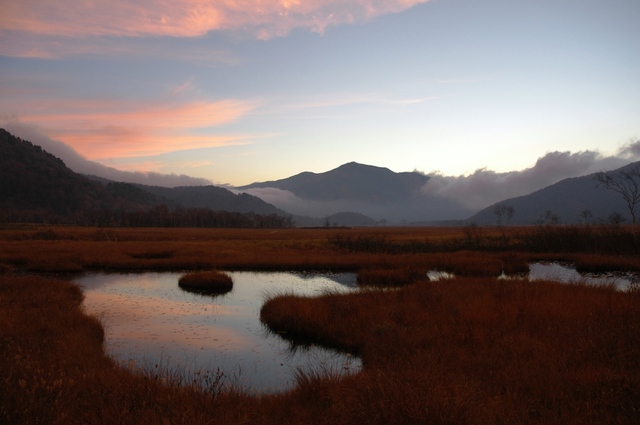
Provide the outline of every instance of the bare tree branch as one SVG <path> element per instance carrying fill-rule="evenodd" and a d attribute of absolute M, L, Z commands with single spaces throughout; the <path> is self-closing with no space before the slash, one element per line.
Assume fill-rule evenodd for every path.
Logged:
<path fill-rule="evenodd" d="M 602 172 L 596 173 L 595 179 L 605 188 L 620 194 L 625 202 L 628 210 L 631 216 L 632 222 L 635 228 L 637 207 L 640 202 L 640 163 L 638 163 L 626 170 L 614 172 Z"/>

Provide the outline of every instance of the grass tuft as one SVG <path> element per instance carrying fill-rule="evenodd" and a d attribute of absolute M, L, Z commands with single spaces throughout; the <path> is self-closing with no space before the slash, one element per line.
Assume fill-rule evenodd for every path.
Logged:
<path fill-rule="evenodd" d="M 212 271 L 205 271 L 189 273 L 182 276 L 179 280 L 179 285 L 182 289 L 204 293 L 213 293 L 220 294 L 228 292 L 233 289 L 233 279 L 228 275 L 219 271 L 214 270 Z"/>

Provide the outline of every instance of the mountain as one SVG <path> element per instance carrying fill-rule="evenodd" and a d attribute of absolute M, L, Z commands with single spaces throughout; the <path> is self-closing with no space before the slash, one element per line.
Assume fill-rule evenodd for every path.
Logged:
<path fill-rule="evenodd" d="M 265 215 L 274 214 L 282 216 L 290 216 L 291 214 L 279 209 L 257 197 L 245 193 L 235 194 L 227 189 L 210 185 L 204 186 L 187 186 L 171 188 L 138 184 L 134 184 L 134 186 L 149 193 L 167 200 L 170 205 L 178 205 L 184 208 L 204 208 L 214 210 L 220 210 L 234 212 L 247 213 L 251 212 Z"/>
<path fill-rule="evenodd" d="M 167 188 L 115 182 L 101 178 L 85 176 L 72 171 L 58 158 L 48 153 L 38 146 L 11 135 L 5 129 L 0 129 L 0 220 L 4 218 L 13 221 L 53 221 L 71 223 L 82 217 L 87 220 L 87 212 L 108 211 L 148 211 L 162 204 L 172 209 L 179 207 L 204 209 L 234 213 L 253 213 L 266 216 L 274 214 L 283 217 L 290 217 L 288 213 L 278 209 L 257 197 L 246 194 L 235 194 L 227 189 L 211 186 L 202 186 Z M 108 221 L 113 222 L 113 214 L 103 217 L 110 217 Z"/>
<path fill-rule="evenodd" d="M 13 214 L 23 214 L 27 211 L 40 214 L 52 214 L 59 217 L 70 216 L 79 211 L 123 208 L 130 209 L 141 208 L 150 204 L 139 203 L 118 195 L 106 187 L 68 169 L 61 160 L 27 141 L 21 140 L 0 128 L 0 208 Z"/>
<path fill-rule="evenodd" d="M 447 219 L 464 219 L 472 212 L 462 207 L 455 201 L 422 193 L 422 189 L 431 180 L 428 176 L 415 172 L 403 172 L 397 173 L 385 168 L 351 162 L 324 173 L 305 172 L 280 180 L 254 183 L 235 189 L 258 196 L 277 207 L 298 215 L 323 218 L 341 212 L 351 212 L 365 215 L 376 221 L 384 220 L 390 223 L 426 222 L 430 220 Z"/>
<path fill-rule="evenodd" d="M 565 224 L 583 223 L 586 219 L 583 213 L 588 210 L 592 221 L 606 220 L 613 214 L 618 213 L 630 222 L 628 209 L 621 195 L 598 184 L 595 173 L 585 176 L 565 179 L 552 185 L 524 196 L 507 199 L 484 209 L 469 218 L 467 222 L 483 225 L 487 224 L 495 225 L 498 219 L 494 212 L 495 205 L 504 205 L 513 207 L 514 214 L 510 224 L 534 224 L 544 218 L 547 211 L 551 212 L 559 218 L 559 222 Z M 639 166 L 640 162 L 635 162 L 607 173 L 613 174 Z"/>
<path fill-rule="evenodd" d="M 310 172 L 304 172 L 291 177 L 275 181 L 256 183 L 236 188 L 242 190 L 258 188 L 275 188 L 288 191 L 303 199 L 314 200 L 354 200 L 382 204 L 391 204 L 410 200 L 414 193 L 419 190 L 430 178 L 415 172 L 408 172 L 396 173 L 386 168 L 365 165 L 354 162 L 350 162 L 330 171 L 318 174 Z"/>

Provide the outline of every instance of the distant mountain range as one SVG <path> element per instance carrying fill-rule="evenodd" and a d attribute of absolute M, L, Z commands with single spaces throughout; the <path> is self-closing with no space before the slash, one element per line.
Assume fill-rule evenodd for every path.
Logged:
<path fill-rule="evenodd" d="M 559 223 L 572 224 L 588 221 L 607 221 L 612 214 L 617 214 L 630 221 L 628 210 L 620 194 L 598 185 L 594 174 L 566 179 L 528 195 L 507 199 L 475 213 L 466 209 L 449 199 L 427 194 L 430 178 L 419 173 L 395 173 L 385 168 L 375 167 L 352 162 L 327 172 L 318 174 L 306 172 L 281 180 L 257 183 L 237 188 L 260 197 L 281 208 L 299 214 L 311 213 L 330 215 L 334 211 L 354 211 L 390 224 L 468 224 L 497 225 L 497 217 L 494 211 L 496 205 L 512 206 L 514 213 L 509 224 L 531 225 L 544 220 L 547 214 L 557 217 Z M 640 164 L 633 163 L 609 173 L 616 173 Z"/>
<path fill-rule="evenodd" d="M 319 173 L 304 172 L 281 180 L 261 182 L 235 188 L 236 190 L 253 194 L 276 206 L 299 216 L 328 216 L 344 211 L 356 212 L 370 217 L 379 222 L 406 224 L 431 220 L 435 217 L 441 219 L 463 219 L 474 213 L 454 202 L 444 198 L 424 194 L 421 190 L 429 181 L 429 177 L 417 172 L 405 172 L 397 173 L 385 168 L 350 162 L 327 172 Z"/>
<path fill-rule="evenodd" d="M 564 223 L 578 223 L 588 218 L 593 221 L 605 220 L 616 212 L 629 219 L 628 210 L 621 196 L 598 185 L 594 175 L 566 179 L 528 195 L 507 199 L 478 212 L 470 211 L 452 200 L 429 193 L 430 177 L 416 172 L 396 173 L 388 169 L 351 162 L 324 173 L 305 172 L 280 180 L 255 183 L 230 190 L 215 186 L 186 186 L 171 188 L 110 181 L 99 177 L 82 175 L 72 171 L 59 159 L 27 141 L 21 140 L 0 128 L 0 220 L 20 215 L 27 221 L 49 216 L 68 223 L 88 211 L 147 211 L 162 204 L 170 210 L 197 209 L 234 213 L 286 217 L 298 226 L 369 226 L 379 224 L 467 224 L 493 225 L 497 223 L 495 205 L 505 205 L 513 208 L 514 213 L 509 224 L 534 224 L 550 213 Z M 639 165 L 635 162 L 611 173 Z"/>

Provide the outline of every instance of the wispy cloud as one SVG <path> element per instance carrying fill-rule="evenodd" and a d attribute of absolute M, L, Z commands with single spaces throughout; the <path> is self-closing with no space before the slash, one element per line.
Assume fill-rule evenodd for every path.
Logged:
<path fill-rule="evenodd" d="M 92 57 L 125 59 L 131 61 L 138 61 L 150 58 L 165 58 L 170 50 L 172 60 L 211 68 L 235 66 L 243 63 L 244 59 L 231 51 L 219 48 L 202 43 L 197 44 L 191 43 L 188 48 L 184 46 L 184 39 L 168 39 L 163 37 L 151 38 L 105 37 L 71 37 L 42 34 L 27 33 L 19 31 L 3 31 L 0 26 L 0 56 L 45 59 L 50 59 L 54 60 L 73 57 L 79 57 L 88 58 Z"/>
<path fill-rule="evenodd" d="M 242 144 L 246 143 L 247 137 L 239 135 L 224 135 L 200 134 L 198 130 L 215 128 L 234 122 L 248 113 L 259 104 L 255 101 L 233 100 L 205 101 L 151 100 L 141 101 L 117 100 L 40 100 L 34 101 L 25 100 L 17 109 L 19 117 L 22 121 L 39 125 L 47 134 L 68 144 L 81 154 L 90 159 L 150 155 L 186 149 Z"/>
<path fill-rule="evenodd" d="M 173 94 L 178 94 L 186 92 L 192 90 L 194 85 L 195 77 L 193 77 L 184 83 L 173 88 L 172 91 Z"/>
<path fill-rule="evenodd" d="M 43 133 L 41 129 L 34 125 L 14 120 L 0 121 L 0 125 L 13 134 L 40 146 L 49 153 L 63 160 L 65 164 L 74 171 L 79 173 L 98 176 L 116 181 L 128 182 L 170 187 L 197 185 L 208 185 L 212 183 L 209 179 L 194 177 L 182 174 L 165 173 L 154 171 L 161 168 L 162 162 L 149 160 L 134 161 L 130 167 L 119 164 L 118 168 L 130 169 L 130 171 L 114 168 L 88 159 L 81 155 L 68 145 L 58 140 L 53 139 Z"/>
<path fill-rule="evenodd" d="M 241 30 L 263 39 L 286 35 L 295 28 L 303 28 L 322 33 L 329 26 L 365 22 L 381 15 L 400 12 L 429 0 L 343 0 L 339 1 L 313 0 L 308 1 L 290 0 L 231 0 L 227 1 L 205 0 L 60 0 L 53 2 L 49 0 L 24 1 L 4 2 L 0 22 L 0 28 L 5 31 L 69 37 L 104 36 L 157 36 L 190 37 L 202 36 L 212 31 L 223 30 Z"/>

